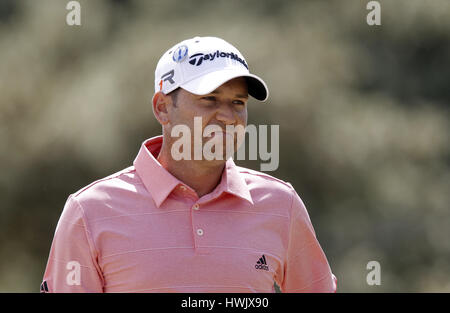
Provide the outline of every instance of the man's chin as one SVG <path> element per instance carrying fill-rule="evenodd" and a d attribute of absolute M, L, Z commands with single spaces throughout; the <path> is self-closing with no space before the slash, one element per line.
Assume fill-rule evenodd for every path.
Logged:
<path fill-rule="evenodd" d="M 211 155 L 204 155 L 203 157 L 203 161 L 212 162 L 218 162 L 216 163 L 226 162 L 229 158 L 233 157 L 233 154 L 225 154 L 219 155 L 213 154 Z"/>
<path fill-rule="evenodd" d="M 221 161 L 219 160 L 225 161 L 232 157 L 237 150 L 237 142 L 236 138 L 227 138 L 230 135 L 223 135 L 223 140 L 216 145 L 215 142 L 215 137 L 205 138 L 204 143 L 208 145 L 204 145 L 202 150 L 203 154 L 203 158 L 210 160 L 216 160 Z M 221 151 L 216 152 L 216 147 L 221 147 Z M 229 143 L 225 140 L 226 138 L 230 141 L 233 143 Z M 213 136 L 220 136 L 220 134 L 217 134 Z"/>

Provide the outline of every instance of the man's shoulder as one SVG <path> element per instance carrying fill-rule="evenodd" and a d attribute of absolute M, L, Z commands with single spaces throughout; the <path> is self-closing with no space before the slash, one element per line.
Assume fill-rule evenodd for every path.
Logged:
<path fill-rule="evenodd" d="M 94 181 L 71 194 L 71 197 L 75 199 L 80 202 L 96 200 L 102 201 L 106 198 L 110 198 L 112 193 L 119 191 L 136 190 L 136 185 L 142 184 L 135 170 L 134 166 L 131 166 L 124 169 L 102 178 Z"/>
<path fill-rule="evenodd" d="M 290 194 L 295 191 L 293 187 L 290 183 L 266 173 L 247 168 L 238 166 L 236 166 L 239 172 L 244 178 L 248 184 L 260 183 L 262 187 L 264 187 L 288 193 Z"/>
<path fill-rule="evenodd" d="M 103 178 L 96 180 L 73 193 L 69 195 L 64 211 L 66 215 L 70 216 L 72 212 L 83 215 L 87 220 L 93 220 L 110 216 L 123 214 L 125 210 L 129 209 L 131 201 L 138 201 L 145 192 L 145 187 L 137 174 L 133 165 L 124 169 Z"/>
<path fill-rule="evenodd" d="M 285 208 L 289 207 L 289 211 L 285 212 L 288 216 L 292 216 L 292 214 L 298 214 L 306 220 L 310 221 L 305 205 L 295 189 L 290 183 L 265 173 L 242 167 L 237 167 L 239 172 L 244 178 L 252 194 L 254 200 L 258 201 L 259 200 L 263 202 L 268 201 L 271 206 L 271 210 L 278 208 L 282 210 Z"/>

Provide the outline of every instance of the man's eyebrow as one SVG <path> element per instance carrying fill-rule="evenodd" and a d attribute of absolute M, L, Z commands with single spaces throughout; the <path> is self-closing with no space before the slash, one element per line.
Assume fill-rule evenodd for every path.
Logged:
<path fill-rule="evenodd" d="M 235 97 L 240 98 L 248 98 L 248 94 L 236 94 Z M 221 93 L 216 90 L 213 91 L 209 93 L 212 94 L 219 94 Z"/>

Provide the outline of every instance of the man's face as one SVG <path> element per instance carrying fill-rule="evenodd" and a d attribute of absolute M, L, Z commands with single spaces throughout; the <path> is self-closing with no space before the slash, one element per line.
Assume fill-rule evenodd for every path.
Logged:
<path fill-rule="evenodd" d="M 168 114 L 169 122 L 164 129 L 170 135 L 173 128 L 178 125 L 185 125 L 191 130 L 191 143 L 192 159 L 194 159 L 194 126 L 197 126 L 197 132 L 201 131 L 203 146 L 215 136 L 222 136 L 223 148 L 223 158 L 225 159 L 231 155 L 225 155 L 226 147 L 226 140 L 233 142 L 232 148 L 234 153 L 237 148 L 237 137 L 236 133 L 227 138 L 226 130 L 232 127 L 244 129 L 247 124 L 247 110 L 248 92 L 246 80 L 242 77 L 238 77 L 225 83 L 210 93 L 205 95 L 196 95 L 188 92 L 181 88 L 180 89 L 176 98 L 176 103 L 168 106 Z M 224 133 L 217 133 L 213 132 L 210 136 L 204 136 L 205 132 L 205 128 L 210 129 L 220 128 Z M 172 142 L 176 141 L 179 138 L 171 138 Z M 194 125 L 195 118 L 197 118 L 197 124 Z M 201 123 L 199 123 L 199 118 L 201 118 Z M 198 130 L 199 126 L 201 126 L 201 130 Z"/>

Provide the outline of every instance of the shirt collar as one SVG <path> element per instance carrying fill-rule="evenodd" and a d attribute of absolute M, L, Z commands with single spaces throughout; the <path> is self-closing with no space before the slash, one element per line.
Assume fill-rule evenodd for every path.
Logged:
<path fill-rule="evenodd" d="M 226 163 L 224 171 L 222 175 L 222 180 L 218 187 L 223 187 L 223 191 L 231 194 L 241 198 L 253 204 L 252 198 L 247 184 L 244 178 L 240 173 L 232 158 L 229 158 Z"/>
<path fill-rule="evenodd" d="M 177 185 L 181 183 L 179 180 L 172 175 L 156 160 L 162 145 L 163 137 L 161 136 L 157 136 L 146 140 L 142 144 L 140 150 L 133 164 L 139 176 L 154 200 L 157 206 L 159 207 Z"/>
<path fill-rule="evenodd" d="M 166 170 L 156 159 L 160 151 L 163 140 L 163 136 L 157 136 L 146 140 L 142 144 L 139 152 L 133 163 L 136 170 L 144 185 L 151 195 L 154 200 L 158 208 L 177 186 L 183 183 Z M 240 173 L 231 157 L 227 160 L 220 183 L 212 193 L 204 196 L 206 198 L 212 197 L 216 195 L 220 195 L 223 191 L 243 199 L 253 204 L 252 198 L 245 180 Z"/>

